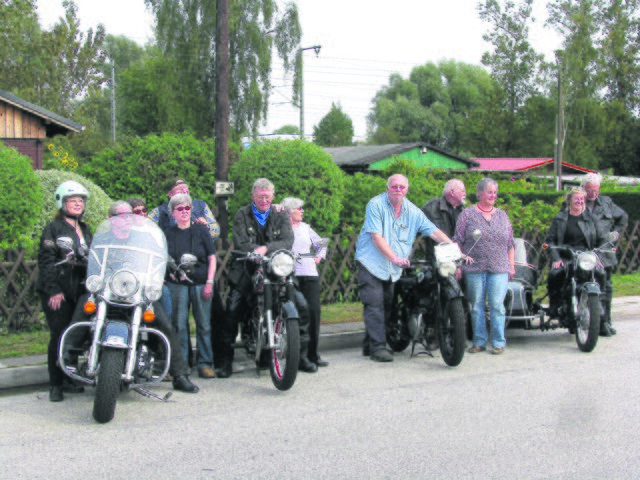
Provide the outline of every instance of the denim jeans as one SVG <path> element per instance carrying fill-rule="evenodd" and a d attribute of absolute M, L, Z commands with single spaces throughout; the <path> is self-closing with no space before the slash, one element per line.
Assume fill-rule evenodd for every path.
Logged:
<path fill-rule="evenodd" d="M 471 304 L 471 317 L 473 329 L 473 345 L 482 347 L 486 345 L 488 337 L 485 314 L 485 300 L 488 296 L 490 316 L 491 340 L 494 348 L 500 348 L 506 345 L 504 332 L 505 328 L 505 314 L 504 301 L 508 285 L 508 274 L 487 272 L 473 273 L 465 272 L 465 277 L 468 299 Z"/>
<path fill-rule="evenodd" d="M 211 323 L 210 319 L 211 299 L 206 301 L 201 297 L 205 285 L 199 285 L 191 286 L 167 283 L 171 294 L 171 320 L 178 333 L 183 355 L 188 364 L 189 344 L 189 306 L 191 305 L 196 326 L 197 362 L 197 367 L 213 367 L 213 361 L 211 334 Z"/>

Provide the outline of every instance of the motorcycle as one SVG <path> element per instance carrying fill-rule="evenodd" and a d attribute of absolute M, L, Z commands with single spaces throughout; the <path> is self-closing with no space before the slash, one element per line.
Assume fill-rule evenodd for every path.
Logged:
<path fill-rule="evenodd" d="M 434 343 L 437 338 L 443 360 L 449 366 L 458 366 L 463 358 L 466 346 L 465 323 L 466 316 L 465 299 L 456 277 L 456 270 L 463 257 L 458 245 L 453 243 L 435 245 L 435 254 L 433 260 L 412 260 L 409 268 L 404 270 L 395 287 L 393 311 L 386 325 L 386 335 L 388 344 L 394 352 L 402 352 L 412 343 L 411 358 L 418 343 L 426 349 L 418 354 L 425 354 L 433 357 L 431 351 L 437 348 Z"/>
<path fill-rule="evenodd" d="M 153 303 L 160 299 L 168 258 L 165 238 L 158 226 L 146 218 L 135 215 L 119 215 L 103 222 L 97 229 L 88 257 L 86 285 L 89 295 L 84 305 L 84 311 L 91 316 L 89 321 L 81 321 L 71 324 L 62 335 L 58 355 L 61 368 L 71 379 L 96 387 L 93 416 L 98 423 L 107 423 L 114 417 L 118 393 L 124 389 L 132 390 L 142 395 L 164 401 L 170 397 L 171 391 L 162 397 L 142 387 L 159 382 L 168 374 L 171 350 L 168 338 L 152 326 L 155 316 Z"/>
<path fill-rule="evenodd" d="M 280 249 L 268 255 L 262 255 L 251 252 L 231 251 L 236 256 L 235 261 L 254 262 L 257 266 L 252 276 L 253 293 L 249 300 L 249 316 L 241 323 L 242 339 L 246 354 L 255 361 L 257 376 L 262 366 L 268 363 L 272 382 L 277 389 L 283 391 L 289 390 L 294 384 L 297 376 L 300 354 L 299 314 L 295 304 L 295 286 L 293 282 L 296 261 L 305 256 L 315 256 L 315 253 L 303 254 L 295 254 L 288 250 Z M 315 249 L 324 248 L 329 241 L 324 239 Z"/>
<path fill-rule="evenodd" d="M 508 282 L 507 293 L 504 300 L 505 312 L 505 328 L 521 327 L 527 330 L 538 328 L 543 328 L 546 324 L 544 320 L 544 313 L 539 300 L 533 299 L 537 286 L 539 274 L 538 268 L 539 262 L 539 252 L 528 242 L 521 238 L 514 238 L 515 247 L 514 252 L 515 276 Z"/>
<path fill-rule="evenodd" d="M 551 246 L 544 244 L 543 249 L 552 248 L 560 250 L 570 259 L 564 261 L 566 266 L 564 279 L 561 289 L 561 305 L 558 312 L 558 325 L 550 319 L 546 321 L 541 317 L 541 329 L 545 329 L 561 327 L 568 328 L 571 333 L 575 333 L 577 346 L 582 352 L 591 352 L 596 347 L 599 335 L 601 315 L 600 286 L 596 279 L 596 275 L 603 281 L 605 276 L 603 263 L 601 258 L 602 254 L 615 252 L 614 245 L 618 238 L 617 232 L 612 232 L 608 234 L 606 243 L 599 247 L 590 251 L 581 251 L 575 250 L 568 246 Z M 541 310 L 549 315 L 549 308 Z"/>

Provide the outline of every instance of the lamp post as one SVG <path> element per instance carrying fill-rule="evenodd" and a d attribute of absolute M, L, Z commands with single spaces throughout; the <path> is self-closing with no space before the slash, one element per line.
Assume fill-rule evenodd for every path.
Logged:
<path fill-rule="evenodd" d="M 303 87 L 304 83 L 303 74 L 303 52 L 307 50 L 314 50 L 318 57 L 321 47 L 320 45 L 316 45 L 311 47 L 301 48 L 299 52 L 299 61 L 300 83 L 299 91 L 300 103 L 300 138 L 304 140 L 304 91 Z"/>

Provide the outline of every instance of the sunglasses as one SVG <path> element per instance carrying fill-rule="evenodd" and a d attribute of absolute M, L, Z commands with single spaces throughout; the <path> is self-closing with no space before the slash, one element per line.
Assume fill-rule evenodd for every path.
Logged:
<path fill-rule="evenodd" d="M 141 208 L 137 208 L 133 209 L 133 213 L 138 215 L 142 215 L 147 213 L 147 211 L 148 211 L 146 207 L 139 207 Z"/>
<path fill-rule="evenodd" d="M 181 207 L 176 207 L 175 210 L 179 211 L 177 212 L 187 211 L 187 212 L 191 210 L 191 206 L 179 206 Z"/>

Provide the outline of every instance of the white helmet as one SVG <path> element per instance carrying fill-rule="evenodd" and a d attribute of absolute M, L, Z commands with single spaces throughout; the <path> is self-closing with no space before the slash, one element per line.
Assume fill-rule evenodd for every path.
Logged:
<path fill-rule="evenodd" d="M 67 197 L 78 196 L 83 197 L 85 201 L 89 199 L 90 196 L 88 190 L 83 186 L 77 182 L 73 181 L 66 181 L 59 185 L 55 193 L 55 198 L 58 210 L 63 208 L 64 201 Z"/>

